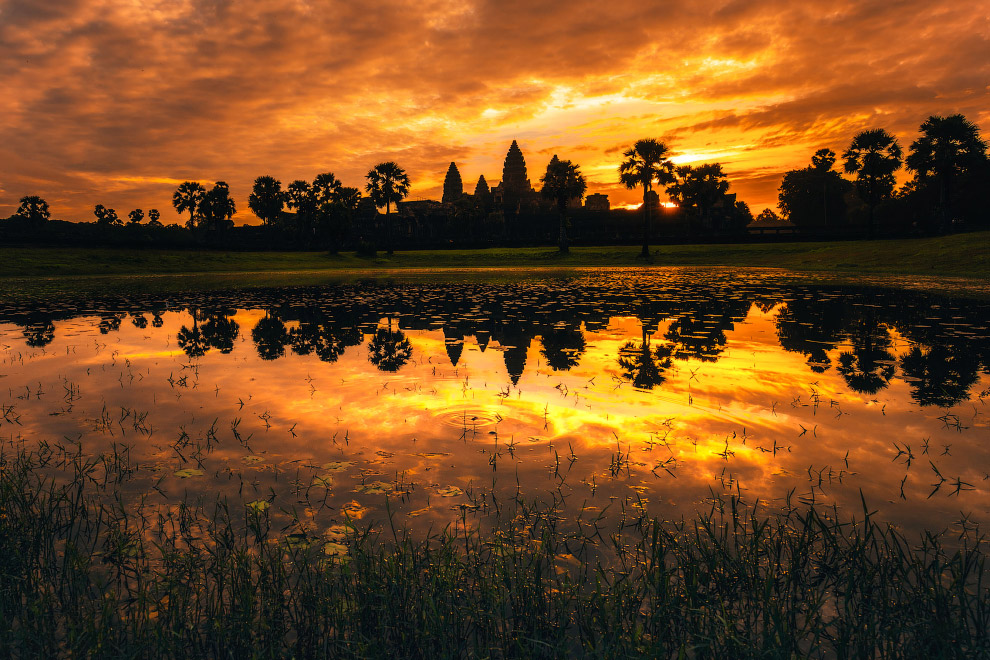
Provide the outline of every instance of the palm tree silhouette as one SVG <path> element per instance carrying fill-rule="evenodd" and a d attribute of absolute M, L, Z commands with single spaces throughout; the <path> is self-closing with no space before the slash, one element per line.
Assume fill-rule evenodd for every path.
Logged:
<path fill-rule="evenodd" d="M 563 161 L 555 154 L 549 163 L 545 173 L 540 180 L 543 185 L 541 193 L 544 198 L 554 201 L 557 207 L 559 218 L 559 252 L 565 254 L 569 252 L 566 230 L 566 210 L 569 200 L 582 197 L 587 187 L 585 179 L 581 174 L 578 166 L 569 161 Z"/>
<path fill-rule="evenodd" d="M 370 197 L 377 207 L 385 206 L 386 210 L 386 249 L 388 257 L 393 255 L 392 245 L 390 209 L 392 203 L 397 204 L 408 194 L 410 183 L 407 174 L 395 162 L 389 161 L 377 165 L 365 175 L 368 180 L 366 189 Z"/>
<path fill-rule="evenodd" d="M 650 390 L 666 381 L 664 372 L 672 366 L 673 347 L 665 344 L 654 349 L 650 342 L 651 337 L 647 330 L 649 323 L 642 321 L 642 339 L 639 345 L 631 341 L 627 342 L 620 348 L 617 362 L 622 371 L 624 377 L 628 378 L 636 389 Z"/>
<path fill-rule="evenodd" d="M 177 334 L 177 342 L 179 346 L 188 357 L 193 358 L 203 357 L 210 348 L 208 341 L 199 325 L 200 313 L 199 308 L 191 308 L 190 312 L 193 322 L 192 329 L 185 325 L 181 326 Z"/>
<path fill-rule="evenodd" d="M 857 320 L 852 333 L 852 350 L 842 352 L 839 356 L 837 370 L 849 386 L 855 391 L 872 395 L 887 387 L 895 372 L 896 357 L 889 351 L 891 340 L 888 328 L 878 323 L 874 317 L 869 316 Z"/>
<path fill-rule="evenodd" d="M 188 210 L 190 217 L 187 226 L 191 229 L 194 225 L 194 215 L 203 199 L 206 192 L 205 188 L 197 182 L 186 181 L 179 186 L 173 195 L 172 202 L 173 206 L 179 214 Z"/>
<path fill-rule="evenodd" d="M 960 114 L 947 117 L 932 115 L 919 127 L 923 135 L 912 144 L 906 162 L 907 168 L 915 172 L 921 179 L 933 177 L 937 180 L 939 192 L 939 230 L 944 233 L 949 230 L 952 218 L 951 209 L 954 179 L 970 168 L 985 162 L 987 145 L 979 136 L 979 128 Z"/>
<path fill-rule="evenodd" d="M 641 257 L 649 260 L 649 245 L 651 210 L 648 195 L 654 183 L 665 185 L 674 181 L 672 164 L 669 159 L 669 150 L 665 144 L 655 139 L 641 139 L 630 149 L 624 152 L 625 161 L 619 166 L 620 182 L 629 189 L 643 187 L 643 244 Z"/>
<path fill-rule="evenodd" d="M 388 318 L 388 329 L 382 328 L 378 329 L 369 344 L 369 361 L 382 371 L 389 372 L 396 372 L 412 357 L 412 347 L 410 342 L 400 330 L 392 331 L 392 319 Z"/>
<path fill-rule="evenodd" d="M 861 198 L 866 202 L 869 208 L 869 234 L 872 238 L 875 233 L 875 207 L 892 193 L 895 184 L 894 173 L 900 166 L 902 152 L 896 138 L 882 129 L 873 129 L 862 132 L 855 136 L 850 146 L 843 155 L 845 171 L 850 174 L 857 174 L 856 186 Z"/>
<path fill-rule="evenodd" d="M 144 216 L 144 211 L 141 209 L 135 209 L 128 213 L 129 223 L 132 224 L 139 224 L 143 220 Z"/>

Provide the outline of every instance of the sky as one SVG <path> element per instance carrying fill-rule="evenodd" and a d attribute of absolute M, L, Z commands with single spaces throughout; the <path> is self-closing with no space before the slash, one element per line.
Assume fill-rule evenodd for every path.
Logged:
<path fill-rule="evenodd" d="M 181 181 L 228 181 L 237 204 L 236 223 L 258 223 L 246 204 L 254 178 L 270 174 L 285 184 L 331 171 L 347 185 L 363 188 L 368 169 L 392 159 L 409 173 L 412 199 L 439 199 L 448 164 L 456 162 L 469 193 L 481 173 L 494 186 L 511 140 L 518 139 L 534 186 L 554 153 L 579 165 L 591 192 L 606 193 L 614 207 L 638 203 L 642 195 L 617 183 L 622 152 L 642 137 L 662 139 L 681 163 L 721 162 L 737 195 L 756 212 L 775 203 L 782 172 L 807 165 L 816 148 L 845 149 L 857 131 L 879 127 L 894 133 L 906 151 L 927 116 L 963 113 L 990 138 L 990 0 L 933 3 L 929 0 L 734 0 L 709 2 L 630 0 L 351 0 L 0 0 L 0 218 L 13 213 L 23 195 L 42 195 L 58 219 L 92 221 L 96 203 L 115 208 L 123 218 L 131 208 L 159 208 L 164 223 L 184 221 L 171 206 L 171 194 Z"/>

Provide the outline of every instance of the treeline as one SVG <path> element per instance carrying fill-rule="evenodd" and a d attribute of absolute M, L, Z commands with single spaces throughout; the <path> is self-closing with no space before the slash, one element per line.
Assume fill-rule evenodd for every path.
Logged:
<path fill-rule="evenodd" d="M 785 172 L 779 191 L 779 207 L 784 217 L 800 229 L 818 233 L 838 232 L 850 227 L 864 227 L 871 236 L 880 233 L 942 234 L 962 228 L 983 229 L 990 227 L 990 159 L 987 154 L 987 143 L 981 138 L 979 128 L 962 115 L 930 116 L 920 127 L 919 136 L 910 146 L 906 158 L 898 140 L 883 129 L 867 130 L 855 136 L 839 160 L 832 149 L 820 149 L 812 157 L 809 167 Z M 894 174 L 904 166 L 913 176 L 898 190 Z M 757 220 L 775 220 L 775 216 L 765 210 Z M 846 179 L 837 170 L 837 165 L 853 179 Z"/>
<path fill-rule="evenodd" d="M 481 180 L 473 194 L 444 195 L 444 202 L 426 201 L 403 202 L 410 189 L 409 175 L 394 162 L 381 163 L 368 172 L 364 189 L 345 186 L 332 172 L 319 173 L 312 181 L 294 180 L 283 189 L 282 181 L 267 175 L 256 178 L 247 203 L 261 222 L 261 226 L 233 226 L 236 205 L 226 182 L 218 181 L 209 189 L 198 182 L 182 182 L 171 198 L 176 211 L 190 216 L 184 225 L 162 225 L 158 209 L 132 209 L 123 221 L 115 209 L 96 204 L 93 223 L 71 223 L 52 220 L 48 204 L 38 196 L 24 196 L 16 213 L 0 226 L 0 240 L 5 242 L 245 249 L 355 250 L 369 254 L 401 244 L 405 248 L 556 244 L 565 253 L 570 242 L 613 244 L 641 240 L 645 257 L 651 242 L 738 240 L 749 235 L 747 227 L 779 226 L 785 219 L 800 237 L 921 235 L 990 227 L 990 158 L 977 126 L 961 115 L 928 117 L 906 156 L 896 138 L 880 128 L 858 133 L 840 157 L 831 149 L 818 149 L 808 167 L 785 172 L 779 191 L 779 214 L 767 208 L 754 219 L 749 207 L 729 191 L 730 183 L 720 163 L 674 166 L 666 144 L 649 138 L 637 141 L 619 166 L 619 181 L 628 188 L 643 190 L 643 203 L 638 211 L 587 209 L 578 204 L 588 185 L 577 164 L 554 156 L 540 179 L 540 191 L 503 191 L 500 197 Z M 914 176 L 898 189 L 894 174 L 903 166 Z M 677 207 L 660 206 L 657 190 L 662 187 Z"/>

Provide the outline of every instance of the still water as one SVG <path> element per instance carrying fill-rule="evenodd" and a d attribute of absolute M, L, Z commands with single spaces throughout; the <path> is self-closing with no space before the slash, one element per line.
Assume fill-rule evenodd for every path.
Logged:
<path fill-rule="evenodd" d="M 354 281 L 327 285 L 176 294 L 65 296 L 0 304 L 0 441 L 5 451 L 42 442 L 81 447 L 85 454 L 126 451 L 138 469 L 128 486 L 132 506 L 167 507 L 181 498 L 228 499 L 282 520 L 285 534 L 318 534 L 350 521 L 377 522 L 389 515 L 408 529 L 436 529 L 474 515 L 502 496 L 557 502 L 574 516 L 600 517 L 631 508 L 666 518 L 689 517 L 715 495 L 730 493 L 773 507 L 815 503 L 858 514 L 864 501 L 905 531 L 954 529 L 987 520 L 990 477 L 990 303 L 941 291 L 790 283 L 772 274 L 664 270 L 589 272 L 499 280 L 452 276 L 444 281 Z"/>

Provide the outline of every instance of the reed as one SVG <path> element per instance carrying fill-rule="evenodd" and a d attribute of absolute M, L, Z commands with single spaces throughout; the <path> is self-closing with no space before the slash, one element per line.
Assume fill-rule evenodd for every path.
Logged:
<path fill-rule="evenodd" d="M 957 537 L 928 533 L 910 540 L 876 519 L 863 502 L 863 512 L 843 517 L 833 509 L 785 505 L 775 510 L 714 493 L 709 507 L 689 520 L 661 521 L 633 502 L 619 504 L 616 524 L 562 515 L 561 503 L 515 499 L 462 509 L 458 520 L 437 532 L 418 534 L 397 525 L 393 515 L 377 526 L 352 524 L 318 533 L 278 528 L 269 508 L 222 499 L 191 499 L 153 506 L 124 487 L 141 475 L 125 448 L 117 446 L 99 456 L 86 456 L 78 446 L 44 444 L 0 451 L 0 654 L 6 657 L 132 657 L 136 658 L 245 657 L 461 657 L 862 658 L 887 657 L 984 657 L 990 653 L 990 594 L 985 583 L 985 539 L 972 530 Z"/>

